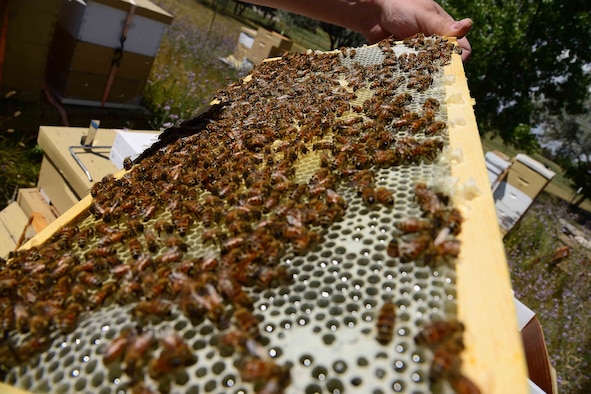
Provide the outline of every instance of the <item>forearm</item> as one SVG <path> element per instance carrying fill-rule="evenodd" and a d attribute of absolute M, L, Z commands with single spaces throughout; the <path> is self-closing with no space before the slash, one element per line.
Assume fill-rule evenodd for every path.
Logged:
<path fill-rule="evenodd" d="M 361 33 L 371 43 L 390 37 L 401 39 L 420 33 L 428 35 L 436 34 L 440 35 L 458 37 L 458 43 L 464 50 L 462 57 L 465 61 L 470 55 L 471 49 L 470 44 L 464 36 L 469 32 L 472 26 L 472 21 L 466 18 L 456 22 L 435 0 L 245 0 L 251 3 L 281 9 L 341 26 Z"/>
<path fill-rule="evenodd" d="M 376 4 L 377 0 L 246 0 L 250 3 L 280 9 L 344 27 L 363 33 L 380 17 L 380 9 Z"/>

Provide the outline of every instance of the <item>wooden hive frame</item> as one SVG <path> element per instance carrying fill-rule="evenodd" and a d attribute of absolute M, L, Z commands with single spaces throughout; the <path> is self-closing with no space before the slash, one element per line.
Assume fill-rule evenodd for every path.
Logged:
<path fill-rule="evenodd" d="M 472 107 L 472 103 L 460 56 L 453 54 L 451 63 L 444 68 L 445 74 L 451 76 L 452 84 L 446 85 L 447 107 L 447 117 L 451 121 L 449 131 L 450 150 L 462 150 L 461 159 L 453 163 L 450 173 L 458 180 L 458 184 L 473 184 L 479 191 L 475 197 L 461 202 L 465 221 L 459 236 L 462 246 L 456 265 L 458 302 L 457 313 L 459 320 L 465 323 L 466 329 L 464 337 L 466 349 L 462 354 L 462 371 L 478 385 L 483 393 L 528 393 L 527 372 L 521 339 L 519 335 L 508 268 L 489 183 L 480 139 Z M 86 215 L 93 198 L 89 195 L 52 223 L 43 231 L 24 245 L 24 249 L 42 244 L 63 226 L 73 222 Z M 17 389 L 6 387 L 15 392 L 22 392 Z M 122 177 L 123 171 L 115 175 Z"/>

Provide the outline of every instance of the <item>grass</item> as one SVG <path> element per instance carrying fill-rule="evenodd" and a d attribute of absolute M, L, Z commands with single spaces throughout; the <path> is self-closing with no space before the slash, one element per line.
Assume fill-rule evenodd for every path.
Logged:
<path fill-rule="evenodd" d="M 558 218 L 562 218 L 575 225 L 585 232 L 587 239 L 591 239 L 591 215 L 582 210 L 574 209 L 562 200 L 548 193 L 543 193 L 534 203 L 522 220 L 505 238 L 505 246 L 514 290 L 517 298 L 530 308 L 535 311 L 542 326 L 552 365 L 556 368 L 558 379 L 558 386 L 561 393 L 591 393 L 591 354 L 588 350 L 591 339 L 591 326 L 589 322 L 591 283 L 591 251 L 564 236 Z M 556 250 L 565 246 L 565 241 L 569 246 L 569 256 L 561 259 Z"/>
<path fill-rule="evenodd" d="M 215 92 L 226 85 L 229 80 L 235 80 L 238 76 L 235 70 L 224 65 L 219 59 L 233 52 L 240 27 L 235 21 L 220 15 L 214 15 L 213 11 L 193 1 L 187 0 L 162 0 L 157 3 L 173 15 L 174 19 L 164 38 L 152 69 L 144 94 L 144 105 L 154 113 L 154 128 L 167 127 L 181 120 L 191 118 L 197 110 L 207 104 Z"/>

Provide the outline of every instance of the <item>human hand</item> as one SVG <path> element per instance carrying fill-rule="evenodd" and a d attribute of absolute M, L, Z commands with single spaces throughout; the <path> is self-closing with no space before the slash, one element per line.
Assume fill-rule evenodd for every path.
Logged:
<path fill-rule="evenodd" d="M 462 49 L 462 58 L 464 62 L 471 56 L 471 46 L 465 35 L 472 29 L 472 20 L 468 18 L 456 21 L 438 4 L 431 0 L 374 0 L 372 6 L 373 11 L 370 18 L 366 19 L 365 26 L 361 26 L 359 30 L 369 42 L 376 42 L 391 36 L 397 39 L 403 39 L 420 32 L 429 35 L 434 34 L 458 38 L 458 44 Z"/>

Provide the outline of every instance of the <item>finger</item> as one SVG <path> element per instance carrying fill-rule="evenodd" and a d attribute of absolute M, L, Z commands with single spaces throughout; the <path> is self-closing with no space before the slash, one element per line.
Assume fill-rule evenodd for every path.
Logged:
<path fill-rule="evenodd" d="M 462 47 L 462 52 L 461 56 L 463 61 L 465 62 L 466 61 L 470 58 L 472 53 L 471 46 L 467 38 L 463 36 L 463 38 L 458 39 L 458 45 L 461 49 Z"/>
<path fill-rule="evenodd" d="M 466 18 L 459 21 L 453 22 L 445 31 L 445 35 L 461 38 L 468 34 L 472 27 L 473 23 L 471 19 Z"/>

